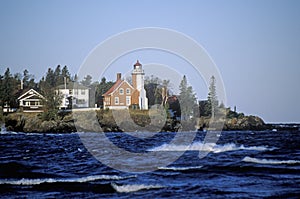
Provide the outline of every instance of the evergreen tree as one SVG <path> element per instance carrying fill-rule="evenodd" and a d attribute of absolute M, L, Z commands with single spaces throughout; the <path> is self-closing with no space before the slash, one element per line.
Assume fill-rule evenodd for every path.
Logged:
<path fill-rule="evenodd" d="M 3 106 L 4 100 L 4 98 L 3 100 L 5 93 L 4 95 L 4 90 L 2 89 L 4 89 L 3 85 L 4 85 L 3 81 L 3 77 L 0 73 L 0 106 Z"/>
<path fill-rule="evenodd" d="M 27 69 L 26 68 L 23 72 L 23 78 L 20 77 L 21 80 L 22 78 L 23 85 L 23 89 L 31 89 L 31 88 L 35 89 L 37 88 L 37 84 L 35 82 L 34 75 L 31 75 Z"/>
<path fill-rule="evenodd" d="M 40 80 L 39 85 L 40 90 L 41 94 L 45 97 L 44 102 L 44 112 L 42 115 L 42 119 L 45 120 L 52 120 L 56 119 L 59 105 L 61 104 L 62 96 L 61 94 L 56 92 L 55 90 L 56 86 L 62 84 L 63 82 L 63 78 L 61 74 L 60 66 L 58 65 L 54 71 L 50 68 L 49 67 L 45 79 L 44 77 Z"/>
<path fill-rule="evenodd" d="M 98 106 L 103 106 L 103 97 L 102 95 L 106 92 L 113 86 L 114 82 L 111 81 L 107 82 L 105 77 L 104 76 L 101 80 L 101 82 L 96 86 L 95 91 L 95 104 L 96 102 Z"/>
<path fill-rule="evenodd" d="M 53 120 L 57 119 L 58 110 L 62 100 L 62 95 L 56 92 L 55 92 L 54 88 L 44 88 L 44 95 L 45 99 L 43 101 L 44 107 L 44 111 L 42 115 L 42 119 L 45 120 Z"/>
<path fill-rule="evenodd" d="M 59 64 L 55 69 L 54 72 L 54 77 L 55 87 L 64 83 L 64 77 L 62 77 L 61 72 L 61 68 Z"/>
<path fill-rule="evenodd" d="M 159 78 L 152 75 L 151 76 L 151 77 L 146 76 L 145 79 L 145 83 L 146 97 L 148 98 L 148 102 L 149 106 L 151 106 L 157 104 L 162 104 L 163 101 L 162 94 L 164 88 L 167 92 L 168 97 L 169 95 L 169 90 L 170 92 L 169 86 L 170 80 L 162 80 Z"/>
<path fill-rule="evenodd" d="M 41 94 L 46 98 L 43 101 L 44 107 L 44 111 L 42 115 L 42 119 L 45 120 L 54 120 L 56 119 L 59 106 L 61 104 L 62 96 L 61 94 L 55 91 L 55 87 L 51 86 L 51 83 L 49 83 L 43 79 L 40 82 L 40 90 Z"/>
<path fill-rule="evenodd" d="M 216 89 L 216 81 L 214 76 L 212 76 L 210 80 L 210 83 L 208 97 L 208 109 L 210 109 L 212 118 L 214 118 L 217 108 L 218 104 Z"/>
<path fill-rule="evenodd" d="M 64 66 L 62 70 L 61 69 L 61 73 L 62 77 L 66 77 L 67 79 L 71 79 L 71 75 L 70 74 L 67 66 Z"/>
<path fill-rule="evenodd" d="M 28 70 L 26 68 L 23 72 L 23 80 L 22 78 L 23 83 L 23 87 L 24 89 L 28 87 L 29 79 L 30 79 Z"/>
<path fill-rule="evenodd" d="M 89 87 L 91 85 L 92 81 L 92 76 L 88 75 L 87 74 L 81 82 L 81 84 L 87 87 Z"/>
<path fill-rule="evenodd" d="M 183 120 L 187 120 L 192 116 L 194 115 L 194 109 L 196 105 L 196 97 L 191 86 L 188 86 L 187 80 L 185 75 L 184 75 L 179 87 L 180 92 L 179 97 L 180 106 L 181 110 L 181 115 Z"/>
<path fill-rule="evenodd" d="M 16 107 L 17 105 L 16 98 L 16 94 L 18 90 L 17 87 L 17 80 L 14 78 L 13 78 L 9 68 L 7 68 L 4 74 L 4 76 L 2 82 L 2 95 L 3 93 L 2 102 L 2 106 L 7 104 L 8 105 L 12 107 Z"/>
<path fill-rule="evenodd" d="M 48 69 L 45 80 L 46 85 L 51 86 L 49 87 L 54 87 L 56 86 L 55 79 L 55 75 L 54 71 L 50 68 L 48 68 Z"/>

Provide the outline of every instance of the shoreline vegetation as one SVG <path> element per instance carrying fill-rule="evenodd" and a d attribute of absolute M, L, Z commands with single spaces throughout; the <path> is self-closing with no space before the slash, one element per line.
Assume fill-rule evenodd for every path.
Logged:
<path fill-rule="evenodd" d="M 213 75 L 210 80 L 208 96 L 206 100 L 198 100 L 192 88 L 188 83 L 187 78 L 184 74 L 179 86 L 179 93 L 174 94 L 170 86 L 171 82 L 168 80 L 163 80 L 153 76 L 145 76 L 145 88 L 149 107 L 156 107 L 148 110 L 140 110 L 137 104 L 132 104 L 126 109 L 111 110 L 104 107 L 103 96 L 116 82 L 108 81 L 103 77 L 100 82 L 96 81 L 92 82 L 92 76 L 88 75 L 81 81 L 79 81 L 77 75 L 71 76 L 66 65 L 62 69 L 59 64 L 54 70 L 49 68 L 46 75 L 38 82 L 35 81 L 34 76 L 25 69 L 23 74 L 18 73 L 12 76 L 8 67 L 4 74 L 0 76 L 0 124 L 5 126 L 6 130 L 20 132 L 62 133 L 81 132 L 166 132 L 189 131 L 224 130 L 222 131 L 237 130 L 254 130 L 256 131 L 277 129 L 300 130 L 300 124 L 293 127 L 288 127 L 278 125 L 266 124 L 259 116 L 246 116 L 242 113 L 236 112 L 236 106 L 232 111 L 230 107 L 225 107 L 222 101 L 219 102 L 216 90 L 216 80 Z M 72 106 L 73 102 L 73 96 L 66 97 L 69 103 L 67 107 L 61 107 L 62 101 L 62 94 L 56 89 L 63 84 L 66 86 L 67 81 L 84 86 L 90 90 L 88 100 L 88 107 L 80 109 L 76 106 Z M 41 102 L 42 106 L 42 112 L 36 113 L 23 112 L 22 107 L 19 107 L 18 97 L 23 93 L 30 89 L 34 89 L 41 93 L 44 97 Z M 7 111 L 3 113 L 4 109 L 12 108 L 15 111 Z"/>
<path fill-rule="evenodd" d="M 126 111 L 128 115 L 128 110 L 114 110 L 114 115 L 112 110 L 99 110 L 95 111 L 65 112 L 60 112 L 57 117 L 51 120 L 44 120 L 41 113 L 28 113 L 18 112 L 9 114 L 3 118 L 5 127 L 8 131 L 22 132 L 55 133 L 87 132 L 133 132 L 137 131 L 162 132 L 192 131 L 199 130 L 210 130 L 209 125 L 211 118 L 209 117 L 202 117 L 188 120 L 184 122 L 174 119 L 164 119 L 164 117 L 158 115 L 150 118 L 149 111 L 134 110 L 130 110 L 129 109 L 130 118 L 126 117 L 125 111 Z M 237 117 L 226 117 L 224 121 L 223 131 L 229 131 L 236 130 L 240 131 L 251 130 L 258 131 L 274 129 L 276 126 L 272 124 L 267 124 L 260 118 L 256 116 L 245 116 L 241 114 Z M 121 123 L 117 123 L 113 117 L 117 114 Z M 277 129 L 279 128 L 283 129 L 285 128 L 277 125 Z"/>

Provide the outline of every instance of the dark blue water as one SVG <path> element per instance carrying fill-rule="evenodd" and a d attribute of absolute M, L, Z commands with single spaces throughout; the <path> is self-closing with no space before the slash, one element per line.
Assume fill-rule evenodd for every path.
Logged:
<path fill-rule="evenodd" d="M 125 150 L 138 153 L 162 152 L 172 155 L 174 151 L 182 151 L 187 150 L 179 159 L 171 164 L 159 167 L 154 171 L 143 173 L 130 173 L 118 171 L 99 162 L 84 146 L 78 134 L 27 134 L 2 131 L 0 137 L 0 194 L 1 198 L 27 197 L 32 198 L 114 198 L 162 198 L 166 197 L 191 198 L 298 198 L 300 194 L 300 131 L 232 132 L 223 132 L 216 145 L 202 142 L 206 133 L 197 133 L 195 140 L 190 146 L 168 144 L 175 137 L 174 133 L 161 133 L 149 138 L 137 139 L 122 133 L 107 133 L 106 136 L 114 143 Z M 199 150 L 209 153 L 203 158 L 199 158 Z M 149 163 L 158 161 L 147 157 L 144 161 Z M 117 157 L 108 157 L 112 161 Z"/>

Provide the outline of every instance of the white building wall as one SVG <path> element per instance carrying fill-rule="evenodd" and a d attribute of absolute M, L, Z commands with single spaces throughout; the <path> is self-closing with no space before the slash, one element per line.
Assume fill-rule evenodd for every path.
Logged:
<path fill-rule="evenodd" d="M 71 89 L 71 93 L 70 94 L 70 89 L 59 89 L 59 92 L 62 96 L 63 97 L 62 102 L 60 106 L 60 108 L 67 108 L 69 102 L 67 98 L 71 96 L 73 97 L 72 105 L 73 107 L 75 106 L 81 108 L 85 108 L 89 107 L 89 89 Z"/>

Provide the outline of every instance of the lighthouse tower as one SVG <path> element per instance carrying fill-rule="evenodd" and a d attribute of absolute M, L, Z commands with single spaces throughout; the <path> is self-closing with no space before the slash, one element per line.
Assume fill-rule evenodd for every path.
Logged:
<path fill-rule="evenodd" d="M 132 81 L 133 87 L 139 91 L 139 105 L 140 109 L 145 110 L 149 109 L 148 108 L 148 99 L 146 96 L 146 92 L 144 88 L 144 74 L 145 74 L 143 69 L 142 68 L 142 64 L 140 64 L 138 60 L 137 61 L 134 65 L 134 69 L 132 73 Z"/>

